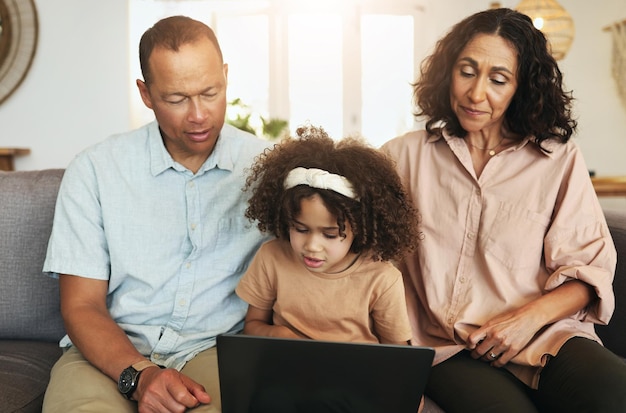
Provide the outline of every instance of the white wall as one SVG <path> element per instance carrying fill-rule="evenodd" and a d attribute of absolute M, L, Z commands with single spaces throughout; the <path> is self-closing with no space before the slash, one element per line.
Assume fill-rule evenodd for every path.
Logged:
<path fill-rule="evenodd" d="M 115 132 L 126 130 L 129 125 L 128 55 L 127 46 L 127 9 L 126 0 L 36 0 L 39 22 L 38 45 L 33 63 L 29 72 L 21 85 L 0 107 L 0 146 L 31 148 L 31 155 L 16 158 L 16 170 L 65 167 L 77 152 Z"/>
<path fill-rule="evenodd" d="M 40 28 L 39 43 L 34 63 L 24 82 L 11 97 L 0 106 L 0 146 L 31 147 L 31 155 L 17 158 L 16 169 L 39 169 L 66 166 L 77 152 L 113 133 L 127 130 L 130 126 L 129 104 L 130 94 L 138 93 L 135 88 L 129 88 L 128 11 L 126 0 L 61 0 L 49 1 L 37 0 Z M 573 17 L 576 24 L 576 37 L 568 56 L 560 63 L 567 87 L 573 90 L 576 98 L 575 111 L 579 120 L 579 133 L 576 139 L 584 153 L 589 167 L 599 175 L 626 175 L 626 107 L 618 98 L 611 72 L 611 36 L 601 28 L 626 17 L 626 0 L 603 0 L 596 2 L 573 0 L 559 0 Z M 431 45 L 454 23 L 469 14 L 489 7 L 490 0 L 423 0 L 429 17 L 425 20 L 432 24 L 426 31 L 425 44 Z M 516 7 L 518 0 L 500 2 L 505 7 Z"/>

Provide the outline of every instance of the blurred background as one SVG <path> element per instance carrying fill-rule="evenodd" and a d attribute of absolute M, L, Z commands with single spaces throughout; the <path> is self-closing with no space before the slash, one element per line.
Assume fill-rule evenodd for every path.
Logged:
<path fill-rule="evenodd" d="M 477 0 L 110 0 L 57 0 L 53 1 L 35 1 L 38 21 L 38 41 L 32 64 L 24 80 L 0 106 L 0 147 L 29 148 L 29 154 L 15 158 L 15 170 L 62 168 L 82 149 L 113 134 L 137 127 L 152 119 L 152 113 L 143 106 L 134 82 L 140 76 L 137 48 L 140 35 L 157 20 L 168 15 L 185 14 L 205 22 L 216 30 L 229 70 L 228 99 L 233 102 L 227 114 L 231 120 L 242 119 L 261 136 L 263 121 L 277 120 L 287 122 L 290 131 L 305 123 L 323 126 L 334 138 L 361 133 L 374 147 L 421 124 L 413 118 L 411 82 L 417 77 L 420 63 L 440 37 L 455 23 L 469 14 L 494 6 L 491 1 Z M 626 0 L 603 0 L 597 1 L 559 0 L 571 18 L 574 30 L 569 49 L 559 62 L 567 87 L 574 92 L 579 131 L 576 138 L 583 151 L 590 170 L 601 176 L 626 175 L 626 106 L 620 97 L 614 72 L 616 43 L 615 28 L 623 27 L 626 16 Z M 499 1 L 500 6 L 516 8 L 521 1 Z"/>

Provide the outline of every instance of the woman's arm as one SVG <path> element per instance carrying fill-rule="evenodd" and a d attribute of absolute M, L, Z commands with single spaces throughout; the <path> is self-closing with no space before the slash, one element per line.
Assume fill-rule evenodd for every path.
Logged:
<path fill-rule="evenodd" d="M 535 300 L 513 311 L 502 314 L 490 320 L 484 325 L 468 336 L 468 347 L 472 352 L 472 358 L 483 358 L 497 367 L 504 366 L 524 348 L 541 328 L 554 322 L 572 315 L 589 305 L 596 296 L 592 287 L 580 280 L 573 280 L 565 283 Z M 490 354 L 496 355 L 495 360 Z"/>
<path fill-rule="evenodd" d="M 515 310 L 494 317 L 469 336 L 468 345 L 474 357 L 480 357 L 496 366 L 503 366 L 524 349 L 541 329 L 559 320 L 574 316 L 580 320 L 592 323 L 608 322 L 614 307 L 612 283 L 616 260 L 616 252 L 599 203 L 588 175 L 588 170 L 580 150 L 570 140 L 555 159 L 561 164 L 562 175 L 559 184 L 559 190 L 555 203 L 551 221 L 543 240 L 544 266 L 550 274 L 543 287 L 548 292 Z M 499 357 L 496 361 L 489 357 L 492 352 Z"/>

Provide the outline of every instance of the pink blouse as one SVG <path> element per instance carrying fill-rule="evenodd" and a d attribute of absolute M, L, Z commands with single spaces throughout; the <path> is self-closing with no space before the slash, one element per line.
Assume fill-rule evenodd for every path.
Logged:
<path fill-rule="evenodd" d="M 543 143 L 552 153 L 542 153 L 535 143 L 528 139 L 495 155 L 488 162 L 479 178 L 475 175 L 469 151 L 463 139 L 451 136 L 428 136 L 426 131 L 411 132 L 388 142 L 381 148 L 397 161 L 397 169 L 421 215 L 424 238 L 418 251 L 400 264 L 405 280 L 414 344 L 435 347 L 436 353 L 435 364 L 443 361 L 464 349 L 468 335 L 494 316 L 519 307 L 572 279 L 578 279 L 594 287 L 598 299 L 579 313 L 544 327 L 524 349 L 504 367 L 530 386 L 537 387 L 541 368 L 570 337 L 578 336 L 600 341 L 594 330 L 594 323 L 607 324 L 615 307 L 612 285 L 616 262 L 616 251 L 580 150 L 572 140 L 565 144 Z"/>

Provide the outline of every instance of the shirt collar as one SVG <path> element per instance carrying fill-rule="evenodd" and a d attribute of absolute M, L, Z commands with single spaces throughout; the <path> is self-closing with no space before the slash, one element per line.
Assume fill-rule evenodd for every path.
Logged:
<path fill-rule="evenodd" d="M 154 121 L 148 125 L 148 136 L 150 152 L 150 163 L 151 173 L 156 176 L 170 168 L 180 171 L 187 171 L 187 169 L 175 161 L 167 150 L 163 142 L 162 136 L 157 122 Z M 230 126 L 225 124 L 221 131 L 214 148 L 212 152 L 196 174 L 200 175 L 207 171 L 215 168 L 232 171 L 234 166 L 232 145 L 227 145 L 222 138 L 226 129 Z"/>
<path fill-rule="evenodd" d="M 235 149 L 233 145 L 228 142 L 229 129 L 233 127 L 225 123 L 221 130 L 215 146 L 212 152 L 198 172 L 199 174 L 215 168 L 223 170 L 232 171 L 234 168 L 234 159 L 235 155 L 234 151 Z"/>

